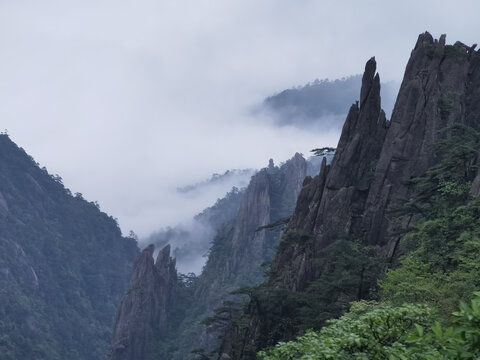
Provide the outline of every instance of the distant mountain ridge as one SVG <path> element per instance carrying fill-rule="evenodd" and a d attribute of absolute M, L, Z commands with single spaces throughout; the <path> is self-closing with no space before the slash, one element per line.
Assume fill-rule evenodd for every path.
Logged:
<path fill-rule="evenodd" d="M 261 106 L 260 113 L 265 114 L 272 119 L 274 123 L 280 126 L 294 126 L 300 128 L 332 129 L 341 129 L 349 108 L 349 104 L 358 99 L 362 76 L 356 75 L 333 80 L 316 80 L 303 86 L 287 89 L 266 98 Z M 391 114 L 400 84 L 393 81 L 382 83 L 382 104 L 388 117 Z"/>

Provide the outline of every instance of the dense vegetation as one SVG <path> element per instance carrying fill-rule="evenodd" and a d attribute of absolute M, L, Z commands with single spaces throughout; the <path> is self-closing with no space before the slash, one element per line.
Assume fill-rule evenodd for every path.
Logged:
<path fill-rule="evenodd" d="M 268 352 L 262 351 L 257 355 L 260 360 L 301 360 L 320 359 L 357 360 L 427 360 L 450 359 L 477 359 L 480 355 L 480 293 L 477 292 L 469 305 L 462 303 L 460 311 L 455 312 L 452 326 L 444 327 L 436 319 L 434 311 L 425 305 L 409 305 L 393 306 L 386 303 L 364 302 L 353 303 L 350 311 L 339 319 L 328 321 L 326 326 L 318 332 L 310 331 L 296 340 L 288 343 L 280 343 L 272 350 Z"/>
<path fill-rule="evenodd" d="M 415 216 L 420 219 L 415 227 L 402 238 L 401 245 L 405 254 L 401 262 L 402 266 L 396 269 L 388 271 L 385 279 L 381 283 L 383 298 L 397 304 L 404 302 L 419 302 L 428 304 L 438 310 L 443 317 L 447 319 L 460 300 L 467 301 L 473 292 L 480 288 L 480 278 L 478 258 L 480 254 L 480 197 L 470 198 L 469 191 L 476 173 L 477 150 L 480 142 L 480 135 L 473 129 L 461 126 L 456 126 L 448 131 L 445 138 L 436 144 L 436 151 L 442 155 L 442 160 L 436 165 L 430 168 L 424 176 L 414 180 L 415 194 L 403 207 L 408 216 Z"/>
<path fill-rule="evenodd" d="M 0 360 L 29 359 L 102 359 L 111 340 L 111 332 L 115 310 L 127 286 L 133 260 L 138 250 L 134 239 L 123 238 L 115 220 L 99 210 L 98 205 L 84 200 L 80 193 L 73 196 L 63 186 L 59 177 L 49 175 L 45 169 L 40 169 L 33 159 L 15 145 L 6 135 L 1 135 L 0 143 Z"/>

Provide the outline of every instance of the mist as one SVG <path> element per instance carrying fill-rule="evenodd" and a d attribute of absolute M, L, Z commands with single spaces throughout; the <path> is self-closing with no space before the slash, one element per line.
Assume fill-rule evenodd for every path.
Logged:
<path fill-rule="evenodd" d="M 271 158 L 278 162 L 288 159 L 296 152 L 307 154 L 313 147 L 336 146 L 339 135 L 338 128 L 324 128 L 314 131 L 289 124 L 278 126 L 269 120 L 252 116 L 251 107 L 269 97 L 293 86 L 325 78 L 336 79 L 362 72 L 365 62 L 375 55 L 382 82 L 400 81 L 407 59 L 419 33 L 429 30 L 437 37 L 442 33 L 448 33 L 447 41 L 477 42 L 474 34 L 480 33 L 476 15 L 480 5 L 474 1 L 461 1 L 440 6 L 435 1 L 391 3 L 378 1 L 330 3 L 309 1 L 301 2 L 270 0 L 260 2 L 251 0 L 230 2 L 190 1 L 161 2 L 149 0 L 89 1 L 78 2 L 25 0 L 0 2 L 0 45 L 3 50 L 0 69 L 0 120 L 13 140 L 53 174 L 59 174 L 71 192 L 81 192 L 88 201 L 98 201 L 103 210 L 117 218 L 124 233 L 133 230 L 142 238 L 162 228 L 171 227 L 189 219 L 224 195 L 226 188 L 211 188 L 192 197 L 184 197 L 175 190 L 179 187 L 201 182 L 215 173 L 221 174 L 230 169 L 259 169 Z M 451 17 L 462 18 L 462 22 L 450 22 Z M 350 105 L 357 99 L 345 99 Z"/>
<path fill-rule="evenodd" d="M 171 254 L 176 260 L 176 267 L 179 272 L 186 274 L 191 273 L 200 274 L 203 267 L 212 241 L 215 235 L 215 231 L 212 227 L 201 223 L 193 218 L 173 227 L 168 227 L 160 229 L 144 239 L 141 239 L 140 246 L 144 247 L 151 243 L 155 245 L 156 249 L 154 256 L 165 246 L 169 244 L 172 250 Z"/>
<path fill-rule="evenodd" d="M 304 85 L 287 89 L 266 98 L 261 104 L 256 106 L 252 111 L 253 116 L 263 115 L 259 118 L 268 119 L 275 126 L 292 126 L 302 129 L 309 129 L 319 133 L 329 129 L 341 129 L 352 103 L 352 99 L 357 99 L 361 89 L 362 75 L 355 75 L 333 80 L 325 79 L 321 80 L 317 79 Z M 389 119 L 391 116 L 400 85 L 396 80 L 381 84 L 382 107 Z"/>

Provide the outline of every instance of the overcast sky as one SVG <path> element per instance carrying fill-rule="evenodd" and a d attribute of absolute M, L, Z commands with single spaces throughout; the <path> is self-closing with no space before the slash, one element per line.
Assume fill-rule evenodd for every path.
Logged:
<path fill-rule="evenodd" d="M 399 1 L 394 2 L 380 1 L 247 0 L 230 1 L 134 0 L 0 0 L 0 127 L 7 129 L 12 139 L 52 173 L 59 173 L 72 192 L 82 192 L 89 201 L 98 200 L 102 209 L 118 219 L 124 232 L 132 229 L 143 236 L 156 229 L 174 223 L 206 206 L 210 198 L 195 202 L 179 201 L 173 191 L 176 187 L 193 183 L 230 168 L 261 168 L 272 156 L 276 161 L 285 160 L 297 151 L 305 153 L 313 147 L 337 145 L 338 132 L 315 133 L 289 128 L 275 128 L 249 116 L 249 109 L 273 93 L 320 78 L 335 78 L 361 73 L 365 62 L 375 55 L 382 81 L 401 80 L 404 68 L 419 33 L 429 30 L 436 38 L 447 32 L 447 42 L 462 41 L 469 45 L 480 40 L 480 1 Z"/>

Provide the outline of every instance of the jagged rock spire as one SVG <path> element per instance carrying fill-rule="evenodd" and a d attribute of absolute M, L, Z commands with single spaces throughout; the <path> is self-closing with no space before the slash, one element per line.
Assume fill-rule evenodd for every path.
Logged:
<path fill-rule="evenodd" d="M 374 164 L 378 161 L 388 127 L 384 112 L 380 106 L 380 78 L 376 71 L 376 61 L 373 57 L 366 62 L 360 95 L 361 102 L 359 107 L 358 102 L 352 105 L 344 125 L 332 164 L 328 167 L 324 161 L 320 175 L 311 180 L 307 179 L 299 196 L 295 213 L 286 230 L 312 234 L 314 247 L 300 244 L 278 253 L 272 268 L 274 275 L 271 280 L 273 284 L 292 289 L 302 289 L 313 275 L 314 269 L 308 259 L 315 257 L 316 253 L 333 241 L 339 233 L 352 234 L 360 232 L 358 212 L 362 212 L 373 177 Z"/>
<path fill-rule="evenodd" d="M 458 42 L 452 45 L 446 45 L 446 36 L 442 35 L 439 40 L 435 40 L 430 33 L 426 32 L 419 36 L 408 63 L 391 120 L 387 123 L 384 112 L 380 108 L 380 81 L 374 57 L 366 63 L 359 103 L 353 104 L 345 122 L 334 159 L 329 170 L 323 172 L 327 178 L 318 177 L 307 181 L 300 195 L 296 210 L 287 230 L 311 233 L 313 246 L 300 244 L 278 253 L 273 265 L 271 283 L 291 289 L 300 289 L 315 276 L 314 266 L 309 260 L 342 233 L 374 246 L 387 257 L 395 256 L 398 240 L 389 230 L 393 227 L 404 226 L 411 220 L 393 218 L 387 215 L 389 208 L 409 196 L 411 189 L 409 185 L 411 179 L 421 175 L 438 160 L 431 146 L 438 138 L 439 130 L 456 123 L 480 128 L 480 102 L 474 100 L 480 95 L 480 56 L 474 47 Z M 480 174 L 474 185 L 480 184 Z M 477 187 L 472 188 L 472 193 L 478 192 Z"/>
<path fill-rule="evenodd" d="M 365 66 L 365 70 L 362 79 L 362 84 L 360 96 L 360 106 L 362 107 L 369 94 L 371 90 L 374 85 L 376 68 L 376 64 L 375 57 L 371 57 L 367 62 Z M 379 80 L 375 85 L 379 86 Z"/>
<path fill-rule="evenodd" d="M 114 331 L 111 349 L 106 358 L 108 360 L 149 360 L 153 352 L 154 342 L 166 335 L 168 322 L 167 311 L 175 286 L 177 274 L 175 268 L 175 260 L 170 257 L 170 245 L 165 246 L 159 253 L 155 262 L 153 258 L 154 250 L 154 245 L 149 245 L 138 255 L 135 261 L 129 289 L 125 295 L 116 313 Z"/>

